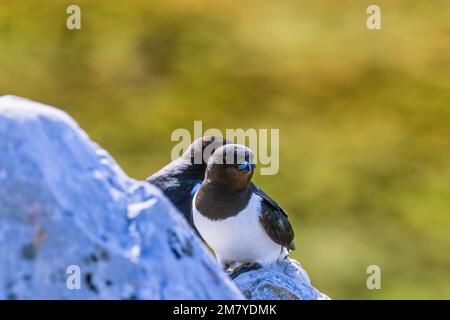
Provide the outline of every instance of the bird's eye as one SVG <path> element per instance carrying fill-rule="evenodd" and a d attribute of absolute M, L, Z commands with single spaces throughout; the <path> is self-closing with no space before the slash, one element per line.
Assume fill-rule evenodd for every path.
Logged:
<path fill-rule="evenodd" d="M 237 165 L 238 170 L 245 172 L 249 172 L 253 169 L 255 168 L 255 164 L 251 163 L 247 161 L 245 161 Z"/>

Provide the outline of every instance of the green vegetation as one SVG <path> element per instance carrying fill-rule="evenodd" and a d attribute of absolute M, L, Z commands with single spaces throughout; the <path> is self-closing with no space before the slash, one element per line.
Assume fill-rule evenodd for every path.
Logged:
<path fill-rule="evenodd" d="M 69 31 L 65 26 L 67 1 L 28 1 L 0 2 L 0 93 L 19 95 L 60 107 L 68 111 L 90 135 L 111 153 L 132 177 L 143 179 L 169 161 L 171 148 L 170 133 L 176 128 L 193 128 L 193 120 L 203 120 L 203 128 L 279 128 L 281 141 L 280 172 L 274 176 L 258 176 L 255 181 L 287 209 L 296 228 L 297 249 L 292 256 L 300 260 L 317 288 L 335 298 L 450 298 L 450 34 L 450 1 L 378 1 L 382 14 L 382 30 L 369 31 L 366 27 L 366 3 L 359 1 L 132 1 L 77 1 L 82 11 L 82 30 Z M 366 267 L 372 264 L 380 265 L 382 272 L 382 290 L 366 289 Z"/>

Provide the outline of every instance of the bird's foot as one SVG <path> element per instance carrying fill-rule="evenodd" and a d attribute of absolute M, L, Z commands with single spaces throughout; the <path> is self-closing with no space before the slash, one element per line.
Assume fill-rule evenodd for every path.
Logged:
<path fill-rule="evenodd" d="M 233 279 L 237 278 L 240 275 L 247 272 L 254 270 L 260 269 L 262 266 L 258 263 L 244 263 L 235 269 L 230 272 L 229 274 L 232 280 Z"/>

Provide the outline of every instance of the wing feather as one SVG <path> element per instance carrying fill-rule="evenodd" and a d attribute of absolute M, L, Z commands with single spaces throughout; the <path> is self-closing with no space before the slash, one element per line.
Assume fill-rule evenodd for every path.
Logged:
<path fill-rule="evenodd" d="M 288 216 L 284 209 L 279 205 L 269 196 L 260 189 L 254 185 L 254 192 L 262 198 L 260 222 L 268 235 L 274 242 L 290 250 L 295 250 L 294 237 L 294 231 L 289 221 Z"/>

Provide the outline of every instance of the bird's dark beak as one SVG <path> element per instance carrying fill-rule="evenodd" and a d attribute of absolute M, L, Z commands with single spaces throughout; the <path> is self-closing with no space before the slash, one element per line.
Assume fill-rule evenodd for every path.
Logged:
<path fill-rule="evenodd" d="M 247 161 L 244 162 L 238 165 L 238 168 L 240 171 L 249 172 L 256 167 L 256 165 Z"/>

